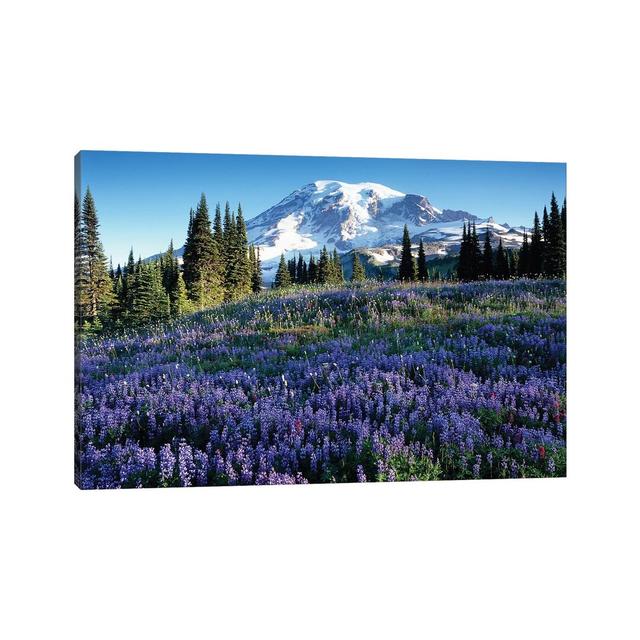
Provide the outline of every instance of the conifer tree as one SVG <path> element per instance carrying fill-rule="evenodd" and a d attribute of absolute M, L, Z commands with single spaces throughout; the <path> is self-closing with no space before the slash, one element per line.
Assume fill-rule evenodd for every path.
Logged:
<path fill-rule="evenodd" d="M 251 271 L 248 256 L 248 245 L 246 227 L 243 216 L 240 203 L 235 218 L 231 215 L 231 224 L 226 242 L 230 243 L 226 246 L 227 254 L 225 283 L 226 295 L 226 300 L 236 300 L 248 294 L 251 290 Z"/>
<path fill-rule="evenodd" d="M 181 272 L 178 270 L 176 285 L 171 303 L 171 313 L 175 316 L 180 316 L 193 311 L 191 302 L 188 297 L 186 286 Z"/>
<path fill-rule="evenodd" d="M 551 244 L 550 223 L 549 216 L 546 205 L 545 206 L 543 211 L 542 226 L 542 254 L 541 273 L 547 276 L 548 272 L 547 262 Z"/>
<path fill-rule="evenodd" d="M 308 267 L 306 262 L 303 258 L 302 265 L 302 284 L 307 284 L 308 282 Z"/>
<path fill-rule="evenodd" d="M 253 248 L 254 254 L 253 266 L 252 273 L 252 279 L 251 284 L 253 293 L 258 293 L 262 290 L 263 286 L 263 279 L 261 263 L 260 256 L 260 251 L 259 247 L 255 248 Z"/>
<path fill-rule="evenodd" d="M 508 258 L 504 249 L 502 241 L 501 237 L 496 252 L 495 277 L 498 279 L 508 279 L 510 274 L 509 271 L 509 265 Z"/>
<path fill-rule="evenodd" d="M 565 249 L 561 215 L 556 198 L 553 192 L 551 198 L 550 213 L 548 223 L 548 237 L 545 243 L 545 275 L 549 277 L 558 277 L 564 275 L 565 257 Z"/>
<path fill-rule="evenodd" d="M 525 230 L 523 237 L 523 242 L 520 248 L 519 253 L 517 276 L 521 277 L 528 277 L 530 271 L 529 264 L 530 257 L 529 254 L 529 245 L 528 236 Z"/>
<path fill-rule="evenodd" d="M 458 277 L 461 281 L 466 281 L 471 279 L 470 266 L 470 238 L 465 221 L 463 225 L 462 237 L 459 254 L 458 269 L 457 267 Z"/>
<path fill-rule="evenodd" d="M 428 272 L 426 256 L 423 240 L 421 237 L 419 246 L 417 262 L 417 278 L 422 282 L 428 281 Z"/>
<path fill-rule="evenodd" d="M 321 251 L 319 260 L 318 264 L 317 277 L 317 282 L 320 284 L 325 284 L 330 282 L 331 275 L 331 267 L 329 254 L 325 245 Z"/>
<path fill-rule="evenodd" d="M 216 206 L 214 218 L 213 231 L 214 240 L 217 245 L 219 255 L 222 256 L 224 252 L 224 233 L 222 223 L 221 211 L 219 202 Z"/>
<path fill-rule="evenodd" d="M 288 287 L 292 284 L 290 271 L 286 261 L 283 253 L 281 256 L 277 272 L 274 281 L 274 288 L 284 288 Z"/>
<path fill-rule="evenodd" d="M 415 271 L 415 265 L 411 251 L 411 239 L 407 225 L 405 224 L 403 232 L 402 248 L 399 269 L 399 278 L 401 281 L 408 282 L 414 280 L 416 276 Z"/>
<path fill-rule="evenodd" d="M 490 230 L 488 226 L 485 235 L 482 257 L 480 265 L 480 275 L 486 279 L 491 279 L 493 276 L 493 251 L 490 239 Z"/>
<path fill-rule="evenodd" d="M 223 298 L 223 288 L 219 273 L 219 258 L 215 241 L 213 237 L 205 194 L 202 194 L 193 219 L 190 242 L 185 247 L 183 258 L 183 274 L 189 297 L 193 301 L 196 308 L 203 309 L 220 303 Z"/>
<path fill-rule="evenodd" d="M 87 188 L 82 204 L 81 217 L 81 250 L 83 255 L 80 261 L 81 269 L 79 276 L 81 313 L 82 323 L 89 323 L 95 329 L 101 328 L 104 321 L 108 319 L 110 306 L 113 302 L 113 295 L 112 282 L 109 276 L 107 262 L 99 235 L 99 223 L 95 203 L 89 188 Z"/>
<path fill-rule="evenodd" d="M 359 255 L 355 250 L 352 256 L 353 263 L 352 264 L 352 273 L 351 282 L 357 282 L 362 281 L 366 279 L 366 274 Z"/>
<path fill-rule="evenodd" d="M 333 283 L 340 284 L 344 282 L 344 276 L 343 272 L 342 263 L 336 248 L 334 248 L 331 261 L 331 268 L 332 278 L 331 280 Z"/>
<path fill-rule="evenodd" d="M 309 262 L 307 279 L 310 284 L 315 284 L 318 280 L 318 270 L 316 261 L 312 253 L 309 258 Z"/>
<path fill-rule="evenodd" d="M 479 239 L 477 233 L 475 221 L 473 221 L 470 242 L 470 280 L 477 280 L 481 274 L 482 253 L 480 247 Z"/>
<path fill-rule="evenodd" d="M 533 277 L 539 277 L 543 272 L 543 243 L 542 232 L 537 212 L 535 212 L 534 219 L 534 223 L 529 248 L 529 265 L 530 275 Z"/>
<path fill-rule="evenodd" d="M 304 261 L 301 253 L 299 253 L 298 259 L 296 265 L 296 282 L 299 284 L 304 284 Z"/>
<path fill-rule="evenodd" d="M 85 263 L 86 257 L 85 244 L 80 203 L 78 194 L 74 192 L 74 317 L 76 329 L 81 329 L 83 324 L 82 311 L 82 286 L 84 275 L 86 270 Z"/>

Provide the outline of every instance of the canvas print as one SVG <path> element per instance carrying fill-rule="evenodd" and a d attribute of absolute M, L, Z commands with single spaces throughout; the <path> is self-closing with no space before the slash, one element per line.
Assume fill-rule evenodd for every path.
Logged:
<path fill-rule="evenodd" d="M 75 158 L 75 482 L 82 489 L 489 479 L 545 478 L 566 476 L 566 166 L 561 163 L 496 162 L 82 151 Z"/>

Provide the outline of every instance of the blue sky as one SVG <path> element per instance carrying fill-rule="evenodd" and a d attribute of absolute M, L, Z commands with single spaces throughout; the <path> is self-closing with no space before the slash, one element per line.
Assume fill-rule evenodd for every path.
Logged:
<path fill-rule="evenodd" d="M 553 190 L 561 203 L 566 191 L 566 165 L 562 163 L 544 163 L 279 156 L 84 151 L 79 155 L 81 193 L 89 186 L 96 201 L 105 251 L 116 263 L 125 261 L 131 245 L 135 254 L 145 257 L 165 250 L 171 238 L 177 248 L 184 243 L 190 207 L 195 207 L 201 193 L 205 193 L 212 212 L 216 202 L 242 203 L 245 218 L 249 219 L 275 204 L 295 189 L 319 179 L 328 179 L 349 182 L 377 182 L 403 192 L 426 195 L 435 207 L 465 210 L 481 217 L 493 216 L 498 222 L 530 226 L 534 211 L 541 212 Z"/>

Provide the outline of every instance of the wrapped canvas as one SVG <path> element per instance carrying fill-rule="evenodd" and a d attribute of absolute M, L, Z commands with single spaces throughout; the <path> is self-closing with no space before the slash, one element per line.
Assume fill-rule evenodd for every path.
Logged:
<path fill-rule="evenodd" d="M 566 165 L 546 163 L 148 153 L 83 151 L 75 157 L 75 301 L 76 369 L 75 480 L 82 489 L 555 477 L 566 475 L 565 290 L 566 252 Z"/>

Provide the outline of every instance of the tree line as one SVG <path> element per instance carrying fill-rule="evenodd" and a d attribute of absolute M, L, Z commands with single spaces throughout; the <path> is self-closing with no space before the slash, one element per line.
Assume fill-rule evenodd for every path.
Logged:
<path fill-rule="evenodd" d="M 280 260 L 273 284 L 274 288 L 284 288 L 293 285 L 316 284 L 341 284 L 345 281 L 341 259 L 335 248 L 331 254 L 324 245 L 317 260 L 312 253 L 307 262 L 301 254 L 288 260 L 285 259 L 285 255 L 281 254 Z M 358 256 L 353 254 L 355 279 L 364 279 L 364 268 Z"/>
<path fill-rule="evenodd" d="M 476 229 L 475 222 L 463 223 L 463 229 L 458 268 L 459 280 L 468 281 L 483 279 L 507 279 L 513 277 L 542 277 L 551 278 L 564 277 L 566 273 L 566 198 L 560 210 L 555 195 L 552 192 L 549 211 L 545 205 L 541 224 L 536 210 L 530 235 L 525 231 L 522 244 L 519 250 L 505 249 L 501 238 L 495 250 L 492 245 L 490 228 L 486 230 L 482 247 Z"/>
<path fill-rule="evenodd" d="M 77 194 L 74 201 L 75 257 L 75 324 L 79 330 L 89 333 L 126 326 L 138 326 L 153 321 L 162 321 L 227 301 L 236 300 L 262 290 L 262 271 L 259 249 L 249 244 L 241 205 L 234 211 L 226 204 L 223 218 L 219 203 L 216 208 L 212 226 L 205 194 L 202 195 L 195 211 L 190 211 L 182 267 L 175 255 L 172 240 L 166 252 L 156 259 L 143 262 L 140 257 L 136 262 L 132 248 L 126 265 L 114 268 L 107 261 L 100 238 L 98 217 L 94 199 L 88 187 L 80 205 Z"/>

